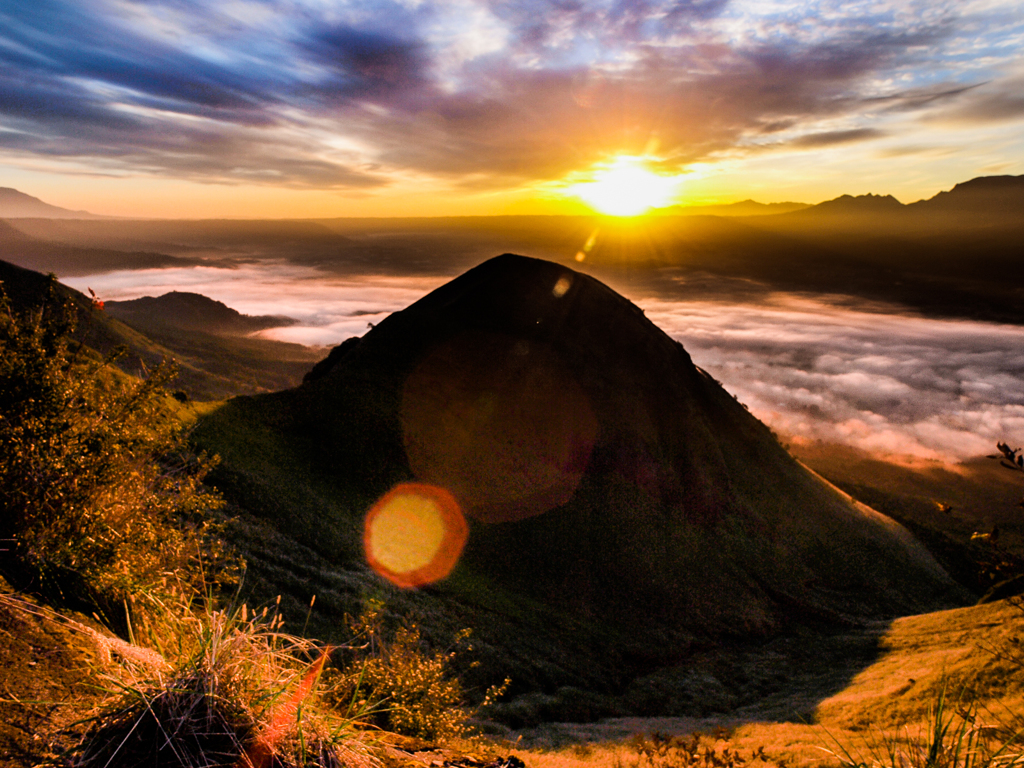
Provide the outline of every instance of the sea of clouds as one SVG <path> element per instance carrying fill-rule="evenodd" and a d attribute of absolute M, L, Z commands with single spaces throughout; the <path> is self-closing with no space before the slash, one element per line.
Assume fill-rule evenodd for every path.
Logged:
<path fill-rule="evenodd" d="M 993 451 L 996 441 L 1024 444 L 1024 328 L 971 321 L 925 318 L 874 305 L 864 310 L 827 298 L 774 293 L 746 301 L 673 300 L 664 296 L 630 295 L 652 321 L 685 346 L 696 364 L 704 368 L 785 439 L 806 439 L 840 443 L 881 454 L 952 462 Z M 65 281 L 82 290 L 90 286 L 105 299 L 124 299 L 176 290 L 200 292 L 249 315 L 280 314 L 296 318 L 298 324 L 262 332 L 266 337 L 310 345 L 332 345 L 367 332 L 368 326 L 405 307 L 451 278 L 447 276 L 334 276 L 315 269 L 282 262 L 265 261 L 226 269 L 211 267 L 116 272 Z"/>
<path fill-rule="evenodd" d="M 971 321 L 923 318 L 890 312 L 862 311 L 789 294 L 775 294 L 757 305 L 702 302 L 641 301 L 649 318 L 685 345 L 695 362 L 713 375 L 758 417 L 786 437 L 842 443 L 876 453 L 950 461 L 993 452 L 997 440 L 1019 443 L 1024 439 L 1024 328 Z"/>

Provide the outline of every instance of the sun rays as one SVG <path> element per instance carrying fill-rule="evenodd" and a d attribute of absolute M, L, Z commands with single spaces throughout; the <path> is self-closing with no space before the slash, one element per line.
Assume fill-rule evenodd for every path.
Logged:
<path fill-rule="evenodd" d="M 624 217 L 641 215 L 654 208 L 664 207 L 673 203 L 679 192 L 680 181 L 678 177 L 661 175 L 649 169 L 647 157 L 620 155 L 608 162 L 597 166 L 590 176 L 590 180 L 573 184 L 566 188 L 566 194 L 579 198 L 601 214 Z"/>

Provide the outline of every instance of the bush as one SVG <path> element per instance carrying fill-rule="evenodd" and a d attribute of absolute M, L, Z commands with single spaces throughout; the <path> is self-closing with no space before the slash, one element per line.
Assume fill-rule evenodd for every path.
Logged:
<path fill-rule="evenodd" d="M 0 568 L 12 582 L 77 608 L 111 614 L 111 607 L 179 579 L 199 552 L 205 514 L 221 502 L 200 485 L 212 462 L 187 452 L 182 428 L 162 387 L 175 373 L 172 365 L 164 363 L 140 381 L 111 367 L 114 355 L 101 360 L 71 339 L 77 315 L 73 303 L 60 297 L 53 275 L 39 307 L 17 312 L 0 286 L 0 539 L 8 540 L 8 552 L 0 557 Z M 203 581 L 201 569 L 194 569 L 193 582 Z"/>
<path fill-rule="evenodd" d="M 469 721 L 477 711 L 501 695 L 509 683 L 491 688 L 478 709 L 466 707 L 463 687 L 451 668 L 458 650 L 428 650 L 424 648 L 418 628 L 414 625 L 400 626 L 390 640 L 385 638 L 382 619 L 383 605 L 372 602 L 367 610 L 351 624 L 358 642 L 361 638 L 364 644 L 356 649 L 362 652 L 347 669 L 336 677 L 332 685 L 332 698 L 337 704 L 362 713 L 361 718 L 385 730 L 428 740 L 445 740 L 465 735 Z M 462 630 L 455 638 L 456 649 L 469 635 L 469 630 Z"/>

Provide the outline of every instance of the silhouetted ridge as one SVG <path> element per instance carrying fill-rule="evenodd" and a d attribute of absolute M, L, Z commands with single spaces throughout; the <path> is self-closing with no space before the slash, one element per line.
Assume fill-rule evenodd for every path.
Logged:
<path fill-rule="evenodd" d="M 242 314 L 220 302 L 196 293 L 174 291 L 157 297 L 143 297 L 131 300 L 106 302 L 106 309 L 111 315 L 136 326 L 166 326 L 187 330 L 194 330 L 223 334 L 246 334 L 265 329 L 295 324 L 295 319 L 282 316 L 251 316 Z"/>
<path fill-rule="evenodd" d="M 87 274 L 118 269 L 159 268 L 173 266 L 190 266 L 201 263 L 197 260 L 174 257 L 159 253 L 134 251 L 129 252 L 100 248 L 83 248 L 70 245 L 65 242 L 50 240 L 28 234 L 21 229 L 27 223 L 40 223 L 36 219 L 17 220 L 18 226 L 0 220 L 0 258 L 25 268 L 47 273 L 52 272 L 62 277 Z M 92 224 L 100 222 L 85 222 Z"/>
<path fill-rule="evenodd" d="M 0 218 L 17 218 L 26 217 L 49 218 L 80 218 L 85 219 L 104 218 L 84 211 L 71 210 L 48 204 L 39 199 L 12 188 L 0 187 Z"/>
<path fill-rule="evenodd" d="M 811 206 L 805 203 L 791 202 L 761 203 L 750 199 L 728 204 L 674 206 L 664 210 L 683 215 L 749 216 L 757 216 L 781 214 L 805 209 Z"/>
<path fill-rule="evenodd" d="M 1024 215 L 1024 175 L 1020 176 L 1000 176 L 980 177 L 955 185 L 952 190 L 940 192 L 931 198 L 912 204 L 913 209 L 925 212 L 958 212 L 967 213 Z"/>
<path fill-rule="evenodd" d="M 859 215 L 898 212 L 904 208 L 903 204 L 891 195 L 875 195 L 870 193 L 865 195 L 853 196 L 846 194 L 839 197 L 799 211 L 794 215 L 808 216 L 824 214 L 852 214 Z"/>
<path fill-rule="evenodd" d="M 0 241 L 7 243 L 26 243 L 35 242 L 36 240 L 5 221 L 0 220 Z"/>

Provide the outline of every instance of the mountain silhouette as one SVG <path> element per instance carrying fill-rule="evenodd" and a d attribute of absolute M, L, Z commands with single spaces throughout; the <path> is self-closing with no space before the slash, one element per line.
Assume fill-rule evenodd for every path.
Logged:
<path fill-rule="evenodd" d="M 922 212 L 949 212 L 982 214 L 986 216 L 997 215 L 1008 215 L 1020 218 L 1024 212 L 1024 176 L 1006 176 L 979 177 L 957 184 L 949 191 L 942 191 L 931 198 L 911 204 L 910 209 Z"/>
<path fill-rule="evenodd" d="M 109 314 L 138 328 L 174 329 L 228 335 L 245 335 L 261 330 L 295 324 L 295 319 L 282 316 L 251 316 L 242 314 L 220 302 L 197 293 L 173 291 L 158 297 L 148 296 L 126 301 L 106 301 L 105 306 Z"/>
<path fill-rule="evenodd" d="M 871 215 L 886 214 L 903 209 L 904 205 L 891 195 L 878 195 L 870 194 L 855 196 L 847 194 L 841 196 L 795 212 L 795 216 L 812 216 L 825 214 L 836 215 Z"/>
<path fill-rule="evenodd" d="M 48 204 L 39 199 L 12 188 L 0 187 L 0 218 L 62 218 L 85 219 L 100 219 L 104 217 L 84 211 L 71 210 Z"/>
<path fill-rule="evenodd" d="M 221 486 L 290 534 L 350 566 L 362 517 L 369 504 L 398 482 L 413 480 L 442 486 L 454 494 L 472 521 L 469 543 L 449 587 L 457 594 L 464 585 L 486 583 L 491 594 L 516 594 L 623 633 L 762 634 L 801 621 L 841 621 L 930 610 L 965 597 L 920 544 L 893 521 L 846 497 L 791 458 L 769 431 L 634 305 L 594 278 L 550 262 L 508 254 L 488 260 L 383 321 L 358 341 L 349 341 L 296 390 L 233 400 L 199 427 L 199 443 L 222 454 Z M 301 492 L 321 505 L 321 515 L 294 501 Z"/>

